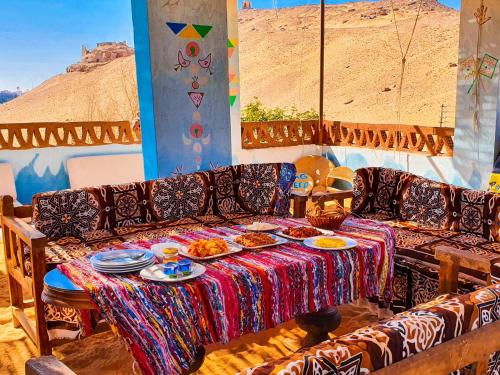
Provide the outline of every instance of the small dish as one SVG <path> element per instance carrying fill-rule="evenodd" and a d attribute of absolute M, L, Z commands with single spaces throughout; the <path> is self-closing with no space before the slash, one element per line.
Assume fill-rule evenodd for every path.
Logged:
<path fill-rule="evenodd" d="M 192 271 L 190 275 L 185 276 L 178 273 L 176 278 L 173 278 L 166 274 L 165 274 L 164 270 L 165 264 L 157 264 L 144 269 L 140 272 L 140 276 L 144 279 L 161 282 L 172 283 L 185 281 L 189 280 L 194 279 L 202 275 L 206 272 L 206 267 L 198 263 L 193 263 L 192 267 Z"/>
<path fill-rule="evenodd" d="M 248 225 L 245 226 L 245 229 L 249 231 L 258 232 L 267 232 L 277 230 L 281 228 L 280 226 L 275 224 L 263 222 L 253 222 L 252 224 Z"/>
<path fill-rule="evenodd" d="M 180 251 L 180 250 L 183 246 L 175 242 L 171 241 L 167 242 L 166 242 L 155 244 L 151 246 L 151 250 L 156 257 L 162 262 L 163 262 L 165 257 L 164 250 L 166 248 L 174 248 L 178 250 L 176 251 Z"/>

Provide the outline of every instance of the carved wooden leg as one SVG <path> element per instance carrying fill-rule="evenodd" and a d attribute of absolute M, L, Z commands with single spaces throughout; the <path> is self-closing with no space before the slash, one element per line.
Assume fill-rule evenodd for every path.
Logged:
<path fill-rule="evenodd" d="M 186 372 L 186 374 L 191 374 L 197 372 L 203 364 L 205 357 L 206 352 L 205 347 L 201 346 L 197 348 L 197 352 L 196 354 L 193 362 L 189 369 Z"/>
<path fill-rule="evenodd" d="M 335 306 L 327 309 L 319 311 L 315 313 L 306 314 L 296 318 L 296 321 L 300 328 L 301 328 L 307 332 L 304 347 L 310 347 L 318 344 L 328 339 L 328 333 L 333 331 L 338 328 L 341 322 L 341 314 Z"/>

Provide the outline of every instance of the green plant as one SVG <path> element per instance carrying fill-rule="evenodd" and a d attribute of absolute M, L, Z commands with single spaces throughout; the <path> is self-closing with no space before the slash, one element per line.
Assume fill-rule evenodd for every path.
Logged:
<path fill-rule="evenodd" d="M 242 122 L 258 122 L 282 120 L 314 120 L 319 119 L 319 114 L 313 109 L 301 112 L 300 113 L 295 105 L 294 105 L 289 108 L 285 107 L 285 108 L 278 107 L 270 108 L 265 107 L 258 97 L 254 97 L 252 101 L 245 106 L 242 111 Z"/>

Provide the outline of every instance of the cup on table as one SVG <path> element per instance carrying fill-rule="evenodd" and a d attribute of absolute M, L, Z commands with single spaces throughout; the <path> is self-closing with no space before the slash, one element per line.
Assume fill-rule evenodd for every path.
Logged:
<path fill-rule="evenodd" d="M 166 275 L 170 278 L 177 278 L 177 274 L 179 270 L 179 264 L 176 262 L 168 262 L 163 265 L 165 275 Z"/>
<path fill-rule="evenodd" d="M 179 271 L 183 276 L 187 276 L 191 274 L 192 273 L 192 269 L 193 261 L 189 259 L 183 259 L 178 261 Z"/>

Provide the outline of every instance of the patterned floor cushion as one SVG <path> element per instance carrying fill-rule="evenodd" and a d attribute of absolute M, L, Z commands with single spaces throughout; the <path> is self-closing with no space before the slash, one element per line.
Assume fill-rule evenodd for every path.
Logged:
<path fill-rule="evenodd" d="M 366 374 L 383 368 L 469 332 L 490 324 L 500 319 L 500 285 L 493 285 L 469 294 L 456 296 L 445 295 L 395 316 L 381 323 L 365 327 L 346 335 L 327 341 L 298 354 L 245 371 L 242 374 L 251 375 L 277 374 L 282 375 L 306 375 L 323 374 L 356 375 Z M 488 375 L 498 374 L 500 370 L 500 362 L 498 352 L 490 358 Z M 416 330 L 425 334 L 415 335 Z"/>

